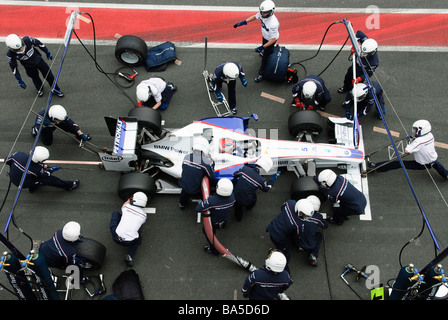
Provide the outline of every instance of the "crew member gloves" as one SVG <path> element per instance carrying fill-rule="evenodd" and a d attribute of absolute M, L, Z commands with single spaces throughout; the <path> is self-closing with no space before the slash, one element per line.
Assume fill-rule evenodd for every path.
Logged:
<path fill-rule="evenodd" d="M 245 19 L 244 21 L 242 21 L 238 23 L 234 24 L 233 28 L 234 27 L 235 28 L 245 25 L 247 25 L 247 23 Z"/>

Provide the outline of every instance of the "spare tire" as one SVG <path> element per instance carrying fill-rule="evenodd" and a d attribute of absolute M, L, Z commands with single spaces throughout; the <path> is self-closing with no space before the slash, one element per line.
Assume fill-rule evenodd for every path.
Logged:
<path fill-rule="evenodd" d="M 142 39 L 136 36 L 130 35 L 126 35 L 119 38 L 116 44 L 115 52 L 115 56 L 118 61 L 127 66 L 138 66 L 146 63 L 146 58 L 148 49 L 146 42 Z"/>

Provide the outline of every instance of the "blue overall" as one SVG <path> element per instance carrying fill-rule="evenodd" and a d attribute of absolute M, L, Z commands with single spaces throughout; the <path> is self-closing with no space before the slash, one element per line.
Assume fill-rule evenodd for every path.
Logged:
<path fill-rule="evenodd" d="M 345 218 L 346 217 L 352 215 L 360 215 L 364 213 L 365 208 L 367 204 L 367 201 L 363 193 L 350 183 L 347 179 L 340 175 L 338 175 L 336 180 L 330 188 L 319 188 L 323 193 L 327 195 L 328 199 L 334 204 L 339 202 L 339 206 L 333 206 L 333 218 L 336 223 L 342 224 Z"/>
<path fill-rule="evenodd" d="M 242 292 L 244 296 L 246 296 L 251 300 L 271 300 L 276 298 L 278 294 L 283 292 L 288 289 L 293 282 L 290 277 L 288 272 L 285 270 L 279 273 L 275 273 L 264 268 L 253 271 L 247 278 L 246 278 L 242 288 Z"/>
<path fill-rule="evenodd" d="M 283 252 L 289 263 L 290 257 L 290 253 L 288 244 L 290 240 L 291 236 L 299 236 L 299 230 L 300 220 L 295 210 L 296 200 L 288 200 L 282 205 L 280 214 L 270 222 L 266 229 L 267 232 L 269 232 L 271 241 L 272 241 L 276 248 Z"/>
<path fill-rule="evenodd" d="M 80 130 L 79 126 L 70 118 L 68 117 L 64 120 L 57 123 L 51 121 L 48 115 L 43 119 L 44 113 L 45 115 L 45 110 L 41 110 L 38 114 L 41 116 L 36 116 L 35 123 L 32 128 L 32 134 L 34 137 L 37 133 L 41 125 L 43 124 L 43 126 L 40 137 L 43 144 L 47 146 L 52 145 L 53 141 L 53 133 L 56 129 L 56 126 L 65 131 L 72 134 L 77 135 L 78 130 Z"/>
<path fill-rule="evenodd" d="M 198 212 L 204 212 L 209 210 L 211 217 L 211 222 L 214 234 L 217 229 L 223 229 L 226 225 L 230 217 L 230 213 L 233 206 L 235 202 L 235 197 L 233 193 L 230 196 L 226 197 L 215 194 L 209 197 L 197 205 L 195 209 Z M 211 251 L 216 254 L 218 252 L 214 247 L 213 243 L 206 236 L 208 243 L 209 241 Z M 203 233 L 206 234 L 204 227 L 203 229 Z"/>
<path fill-rule="evenodd" d="M 379 60 L 377 52 L 367 57 L 361 57 L 361 62 L 367 74 L 370 78 L 379 65 Z M 347 71 L 344 79 L 344 83 L 343 88 L 345 92 L 350 91 L 353 87 L 352 80 L 353 82 L 353 66 L 350 66 Z M 361 77 L 361 82 L 365 82 L 365 76 L 363 72 L 362 67 L 356 62 L 356 77 Z M 359 29 L 356 34 L 356 38 L 362 43 L 369 38 L 361 31 Z"/>
<path fill-rule="evenodd" d="M 10 67 L 16 79 L 20 82 L 22 80 L 18 68 L 17 59 L 22 64 L 27 74 L 32 80 L 35 87 L 39 92 L 43 85 L 41 78 L 40 80 L 39 71 L 40 71 L 42 75 L 47 81 L 52 88 L 55 78 L 49 66 L 42 58 L 40 52 L 36 50 L 36 46 L 48 55 L 46 56 L 51 56 L 51 55 L 47 47 L 38 39 L 27 36 L 22 38 L 22 40 L 26 48 L 24 53 L 22 54 L 17 53 L 8 49 L 7 56 Z M 60 92 L 59 87 L 56 84 L 55 89 Z"/>
<path fill-rule="evenodd" d="M 41 244 L 39 249 L 39 253 L 44 256 L 48 267 L 52 267 L 56 268 L 63 269 L 70 265 L 74 265 L 76 261 L 76 250 L 72 242 L 65 240 L 62 235 L 62 230 L 58 230 L 49 241 L 45 241 Z"/>
<path fill-rule="evenodd" d="M 179 183 L 182 189 L 179 202 L 179 205 L 186 206 L 188 201 L 189 196 L 194 195 L 201 194 L 202 192 L 201 185 L 203 177 L 206 176 L 209 178 L 211 185 L 214 181 L 215 175 L 214 168 L 214 164 L 212 160 L 200 151 L 194 150 L 193 152 L 185 156 L 183 161 L 182 168 L 182 174 Z"/>
<path fill-rule="evenodd" d="M 303 87 L 306 82 L 311 81 L 317 85 L 316 92 L 315 92 L 313 101 L 310 101 L 309 104 L 310 110 L 317 110 L 317 108 L 322 109 L 320 110 L 325 110 L 326 105 L 331 101 L 331 96 L 329 90 L 326 88 L 324 80 L 320 77 L 314 75 L 310 75 L 305 78 L 299 81 L 293 86 L 292 91 L 292 95 L 294 99 L 297 98 L 303 103 L 305 103 L 302 98 L 302 91 Z"/>
<path fill-rule="evenodd" d="M 31 161 L 22 187 L 27 188 L 31 191 L 35 191 L 40 186 L 52 186 L 69 190 L 73 185 L 73 181 L 64 181 L 54 176 L 48 171 L 44 169 L 43 165 L 35 163 Z M 11 181 L 14 185 L 19 186 L 22 176 L 25 171 L 26 166 L 29 156 L 28 154 L 21 152 L 16 152 L 5 158 L 5 163 L 10 166 L 9 176 Z"/>
<path fill-rule="evenodd" d="M 271 180 L 267 181 L 260 173 L 260 169 L 252 165 L 246 165 L 241 168 L 233 173 L 233 175 L 236 179 L 234 190 L 236 200 L 235 207 L 235 215 L 237 220 L 239 221 L 242 219 L 243 211 L 243 207 L 249 210 L 255 206 L 257 199 L 256 191 L 259 189 L 265 192 L 269 191 L 274 183 L 275 182 Z"/>
<path fill-rule="evenodd" d="M 323 229 L 327 229 L 328 225 L 321 214 L 317 212 L 313 212 L 315 213 L 308 219 L 299 221 L 299 233 L 295 239 L 297 246 L 312 254 L 317 258 L 320 247 L 322 239 L 322 233 L 318 232 L 319 228 Z"/>

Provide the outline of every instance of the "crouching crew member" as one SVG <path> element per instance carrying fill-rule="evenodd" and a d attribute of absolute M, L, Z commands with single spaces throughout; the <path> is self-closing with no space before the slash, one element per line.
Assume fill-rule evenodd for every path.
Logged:
<path fill-rule="evenodd" d="M 133 258 L 137 249 L 141 244 L 142 237 L 140 231 L 141 226 L 146 222 L 147 215 L 143 210 L 147 203 L 148 199 L 145 193 L 139 191 L 133 194 L 133 196 L 124 203 L 121 208 L 121 212 L 115 210 L 112 214 L 110 224 L 110 232 L 111 230 L 113 240 L 117 243 L 121 245 L 129 248 L 124 260 L 128 266 L 133 266 Z"/>
<path fill-rule="evenodd" d="M 170 82 L 166 82 L 161 78 L 157 77 L 153 77 L 143 81 L 137 86 L 136 91 L 138 106 L 147 106 L 153 109 L 166 110 L 171 100 L 173 95 L 177 88 L 174 84 Z"/>
<path fill-rule="evenodd" d="M 32 133 L 31 133 L 33 137 L 37 136 L 39 130 L 42 124 L 43 126 L 40 136 L 41 140 L 44 145 L 48 146 L 52 145 L 53 141 L 53 133 L 56 129 L 57 126 L 64 131 L 73 134 L 78 140 L 87 141 L 91 140 L 91 137 L 87 134 L 83 133 L 79 126 L 69 117 L 66 110 L 63 106 L 59 105 L 54 105 L 49 108 L 47 115 L 44 118 L 45 110 L 41 110 L 36 118 L 34 126 L 32 128 Z"/>
<path fill-rule="evenodd" d="M 322 240 L 322 233 L 317 230 L 322 229 L 327 229 L 328 225 L 321 214 L 319 213 L 321 202 L 319 198 L 314 195 L 310 195 L 305 199 L 312 203 L 314 210 L 313 214 L 310 216 L 306 214 L 310 212 L 304 211 L 299 217 L 299 233 L 295 240 L 300 250 L 304 250 L 309 253 L 308 261 L 311 266 L 317 266 L 317 259 L 320 247 Z"/>
<path fill-rule="evenodd" d="M 375 82 L 371 82 L 373 88 L 371 88 L 365 83 L 359 83 L 355 84 L 356 89 L 352 89 L 346 96 L 345 100 L 342 105 L 346 112 L 346 119 L 353 120 L 354 116 L 351 110 L 354 106 L 354 101 L 356 98 L 357 104 L 357 118 L 367 115 L 373 108 L 380 119 L 381 117 L 375 103 L 375 96 L 377 100 L 384 116 L 385 112 L 385 102 L 383 96 L 383 90 L 379 83 Z"/>
<path fill-rule="evenodd" d="M 253 271 L 246 279 L 241 290 L 244 297 L 249 298 L 249 300 L 273 300 L 280 294 L 287 290 L 293 282 L 290 277 L 289 273 L 284 269 L 287 263 L 285 255 L 281 252 L 272 248 L 265 262 L 264 268 Z"/>
<path fill-rule="evenodd" d="M 243 209 L 249 210 L 253 208 L 257 201 L 257 196 L 256 191 L 260 188 L 263 192 L 267 192 L 271 189 L 280 173 L 278 172 L 273 175 L 268 181 L 261 174 L 266 174 L 273 168 L 273 161 L 269 156 L 263 155 L 253 164 L 247 164 L 232 174 L 236 179 L 234 192 L 236 201 L 235 206 L 235 214 L 237 221 L 241 221 L 243 214 Z"/>
<path fill-rule="evenodd" d="M 52 238 L 50 240 L 42 242 L 39 248 L 39 252 L 45 259 L 48 267 L 63 269 L 70 265 L 76 265 L 76 248 L 73 242 L 79 241 L 81 236 L 81 228 L 80 224 L 74 221 L 71 221 L 64 225 L 63 229 L 56 231 Z"/>
<path fill-rule="evenodd" d="M 41 146 L 37 146 L 32 154 L 32 158 L 27 171 L 25 179 L 22 186 L 24 188 L 28 188 L 30 192 L 34 192 L 41 186 L 51 186 L 64 189 L 68 191 L 71 191 L 75 189 L 79 186 L 80 182 L 79 180 L 71 181 L 64 181 L 51 174 L 61 168 L 57 166 L 53 167 L 48 167 L 42 163 L 49 158 L 49 152 L 47 148 Z M 5 158 L 5 163 L 10 166 L 10 170 L 9 174 L 10 180 L 14 185 L 19 186 L 27 164 L 29 159 L 29 155 L 23 152 L 16 152 Z"/>
<path fill-rule="evenodd" d="M 325 169 L 319 174 L 317 179 L 320 186 L 320 190 L 324 193 L 333 204 L 333 217 L 326 218 L 328 222 L 340 225 L 351 215 L 359 215 L 363 214 L 367 204 L 367 200 L 363 193 L 350 183 L 345 177 L 338 175 L 333 171 L 329 169 Z"/>
<path fill-rule="evenodd" d="M 316 110 L 318 109 L 324 111 L 326 110 L 326 106 L 331 100 L 331 96 L 329 91 L 326 87 L 323 79 L 320 77 L 314 75 L 310 75 L 305 78 L 299 81 L 293 86 L 292 91 L 293 102 L 290 104 L 302 110 Z"/>
<path fill-rule="evenodd" d="M 280 214 L 270 222 L 266 229 L 270 236 L 271 240 L 277 249 L 283 252 L 289 264 L 290 256 L 289 243 L 292 237 L 299 237 L 300 233 L 299 227 L 300 223 L 300 219 L 299 216 L 304 215 L 311 216 L 314 210 L 312 203 L 305 199 L 298 200 L 300 201 L 288 200 L 282 205 Z M 286 269 L 289 273 L 289 268 L 287 264 Z"/>

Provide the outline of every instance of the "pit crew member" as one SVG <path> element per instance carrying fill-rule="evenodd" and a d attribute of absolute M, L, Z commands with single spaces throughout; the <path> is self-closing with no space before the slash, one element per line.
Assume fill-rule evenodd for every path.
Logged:
<path fill-rule="evenodd" d="M 45 110 L 41 110 L 36 117 L 31 133 L 33 137 L 37 136 L 39 130 L 41 125 L 43 126 L 40 136 L 41 141 L 44 145 L 48 146 L 52 145 L 53 141 L 53 133 L 56 129 L 57 126 L 64 131 L 73 134 L 78 140 L 87 141 L 91 140 L 91 137 L 87 134 L 83 133 L 79 126 L 69 117 L 66 110 L 63 106 L 59 105 L 52 105 L 49 109 L 47 114 L 45 116 Z"/>
<path fill-rule="evenodd" d="M 21 76 L 18 67 L 17 61 L 19 61 L 25 69 L 27 75 L 31 78 L 40 98 L 44 94 L 42 81 L 40 78 L 39 71 L 49 84 L 52 89 L 53 87 L 55 78 L 48 64 L 43 60 L 41 55 L 36 48 L 38 48 L 44 52 L 49 60 L 53 58 L 51 53 L 45 45 L 39 39 L 26 36 L 22 38 L 15 34 L 11 34 L 6 37 L 5 41 L 8 48 L 7 54 L 8 62 L 13 74 L 18 82 L 21 88 L 26 89 L 26 85 Z M 54 87 L 54 93 L 61 97 L 65 96 L 64 95 L 57 84 Z"/>

